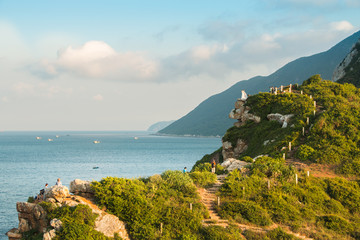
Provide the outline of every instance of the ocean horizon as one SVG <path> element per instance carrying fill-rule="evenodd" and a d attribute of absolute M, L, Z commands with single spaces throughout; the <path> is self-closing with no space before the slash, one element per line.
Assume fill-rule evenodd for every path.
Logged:
<path fill-rule="evenodd" d="M 156 174 L 160 174 L 167 170 L 181 170 L 185 167 L 190 170 L 197 160 L 201 159 L 203 155 L 211 153 L 221 147 L 221 138 L 158 136 L 146 131 L 6 131 L 0 133 L 0 164 L 2 173 L 0 177 L 0 239 L 8 239 L 4 234 L 10 229 L 18 226 L 16 202 L 27 201 L 29 196 L 35 196 L 48 182 L 50 186 L 55 184 L 57 178 L 61 178 L 63 185 L 69 187 L 69 183 L 74 179 L 91 180 L 98 181 L 107 176 L 130 178 L 146 177 Z"/>

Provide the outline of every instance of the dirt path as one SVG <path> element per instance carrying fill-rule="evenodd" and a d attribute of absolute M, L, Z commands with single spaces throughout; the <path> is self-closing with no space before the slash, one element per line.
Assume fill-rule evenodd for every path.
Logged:
<path fill-rule="evenodd" d="M 209 213 L 209 218 L 203 220 L 203 226 L 220 226 L 225 228 L 229 226 L 229 221 L 220 217 L 216 210 L 217 202 L 218 200 L 216 194 L 219 190 L 225 179 L 227 175 L 217 175 L 217 180 L 214 185 L 210 188 L 206 189 L 198 188 L 198 192 L 201 198 L 201 202 L 205 205 Z M 249 230 L 255 232 L 263 232 L 265 233 L 278 227 L 277 223 L 267 227 L 260 227 L 236 223 L 233 222 L 230 224 L 238 226 L 242 231 Z M 284 231 L 301 239 L 308 240 L 312 240 L 312 238 L 309 238 L 298 233 L 295 233 L 290 230 L 286 228 L 283 228 Z"/>

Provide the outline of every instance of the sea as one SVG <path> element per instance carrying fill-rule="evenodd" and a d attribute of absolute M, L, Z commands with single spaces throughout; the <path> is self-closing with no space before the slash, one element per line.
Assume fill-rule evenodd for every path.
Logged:
<path fill-rule="evenodd" d="M 63 184 L 69 187 L 69 183 L 75 179 L 99 181 L 108 176 L 127 178 L 147 177 L 156 174 L 160 174 L 167 170 L 182 170 L 185 166 L 189 171 L 197 160 L 221 147 L 221 138 L 180 137 L 160 136 L 153 135 L 148 132 L 72 132 L 0 132 L 0 240 L 7 239 L 6 232 L 11 229 L 18 226 L 18 220 L 16 208 L 16 202 L 27 201 L 29 196 L 35 196 L 48 182 L 51 187 L 59 177 Z"/>

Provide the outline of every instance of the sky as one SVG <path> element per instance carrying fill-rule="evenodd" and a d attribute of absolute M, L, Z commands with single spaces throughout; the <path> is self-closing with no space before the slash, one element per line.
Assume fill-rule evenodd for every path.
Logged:
<path fill-rule="evenodd" d="M 82 0 L 63 0 L 59 1 L 37 0 L 0 0 L 0 131 L 78 130 L 91 131 L 145 130 L 151 125 L 159 121 L 176 120 L 187 114 L 207 98 L 223 91 L 239 81 L 260 75 L 269 75 L 292 60 L 325 51 L 360 29 L 360 0 L 254 0 L 250 1 L 226 0 L 180 0 L 106 0 L 102 1 Z"/>

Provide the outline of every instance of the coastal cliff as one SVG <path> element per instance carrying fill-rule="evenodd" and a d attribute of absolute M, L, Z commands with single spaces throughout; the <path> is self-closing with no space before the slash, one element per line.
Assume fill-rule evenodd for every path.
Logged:
<path fill-rule="evenodd" d="M 33 203 L 25 202 L 16 202 L 16 208 L 18 213 L 19 223 L 18 227 L 10 230 L 6 234 L 10 240 L 26 239 L 30 235 L 34 235 L 43 236 L 42 239 L 47 240 L 56 239 L 57 233 L 61 231 L 63 227 L 63 223 L 60 219 L 53 218 L 49 210 L 54 211 L 66 206 L 75 208 L 76 206 L 80 205 L 88 207 L 95 218 L 92 228 L 107 237 L 119 236 L 122 239 L 130 239 L 126 230 L 126 225 L 115 216 L 104 211 L 98 208 L 93 202 L 94 193 L 91 187 L 91 182 L 77 179 L 70 183 L 70 190 L 65 186 L 53 186 L 45 190 L 44 196 L 39 196 L 39 199 Z"/>

